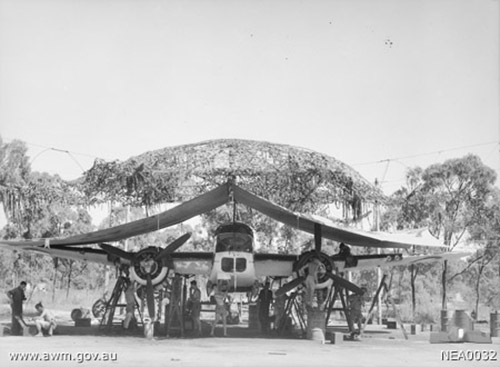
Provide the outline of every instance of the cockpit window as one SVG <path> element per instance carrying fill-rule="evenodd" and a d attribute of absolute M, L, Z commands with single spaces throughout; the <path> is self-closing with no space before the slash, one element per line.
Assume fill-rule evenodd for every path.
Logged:
<path fill-rule="evenodd" d="M 252 253 L 252 236 L 242 233 L 221 233 L 217 235 L 216 246 L 216 252 L 232 251 L 239 252 L 243 252 Z"/>
<path fill-rule="evenodd" d="M 246 259 L 244 258 L 237 258 L 236 261 L 236 272 L 244 272 L 246 269 Z"/>
<path fill-rule="evenodd" d="M 221 261 L 221 267 L 222 271 L 227 272 L 232 272 L 234 267 L 234 259 L 232 258 L 223 257 Z"/>
<path fill-rule="evenodd" d="M 234 272 L 234 270 L 237 272 L 244 272 L 246 269 L 247 262 L 245 258 L 235 258 L 225 257 L 221 259 L 221 270 L 225 272 Z M 236 264 L 235 265 L 235 261 L 236 259 Z"/>

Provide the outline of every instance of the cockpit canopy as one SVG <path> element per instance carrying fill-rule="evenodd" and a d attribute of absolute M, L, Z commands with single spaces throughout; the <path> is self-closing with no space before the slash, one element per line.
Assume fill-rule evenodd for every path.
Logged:
<path fill-rule="evenodd" d="M 245 252 L 249 253 L 253 252 L 253 230 L 246 224 L 235 222 L 235 223 L 219 226 L 215 232 L 216 242 L 215 252 L 220 252 L 233 251 L 240 252 Z"/>

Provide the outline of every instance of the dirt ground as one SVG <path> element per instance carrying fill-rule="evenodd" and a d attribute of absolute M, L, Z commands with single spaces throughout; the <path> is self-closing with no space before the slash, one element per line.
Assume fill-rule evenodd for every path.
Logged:
<path fill-rule="evenodd" d="M 429 331 L 419 332 L 405 340 L 401 330 L 389 330 L 384 326 L 368 325 L 367 332 L 360 341 L 344 341 L 339 344 L 323 343 L 307 339 L 266 337 L 243 325 L 230 327 L 226 338 L 222 337 L 221 326 L 217 331 L 219 336 L 214 338 L 208 336 L 208 325 L 205 325 L 204 336 L 200 338 L 158 336 L 151 340 L 146 339 L 139 333 L 132 335 L 125 335 L 118 329 L 109 333 L 104 333 L 95 326 L 80 329 L 69 324 L 60 326 L 57 334 L 52 337 L 32 337 L 6 336 L 0 337 L 0 366 L 69 366 L 74 365 L 97 366 L 202 366 L 206 367 L 245 366 L 288 366 L 406 366 L 438 366 L 442 365 L 459 366 L 497 366 L 500 352 L 500 338 L 493 338 L 493 344 L 479 344 L 465 343 L 429 344 Z M 25 352 L 32 353 L 28 355 L 17 354 Z"/>

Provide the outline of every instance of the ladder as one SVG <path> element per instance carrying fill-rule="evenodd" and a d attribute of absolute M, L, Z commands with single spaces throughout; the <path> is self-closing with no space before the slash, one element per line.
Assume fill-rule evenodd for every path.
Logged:
<path fill-rule="evenodd" d="M 108 332 L 113 325 L 114 317 L 117 306 L 121 308 L 126 307 L 126 304 L 119 303 L 122 294 L 125 292 L 127 285 L 130 281 L 129 279 L 123 276 L 119 276 L 115 285 L 112 292 L 110 299 L 106 302 L 105 306 L 105 310 L 99 325 L 100 330 L 105 328 Z M 139 306 L 136 300 L 135 309 L 138 311 L 141 322 L 143 325 L 143 319 L 140 310 Z"/>
<path fill-rule="evenodd" d="M 339 311 L 343 312 L 345 317 L 347 321 L 349 332 L 352 334 L 354 331 L 354 326 L 352 320 L 347 302 L 347 290 L 338 285 L 336 286 L 332 286 L 328 299 L 326 309 L 327 307 L 327 314 L 325 322 L 325 330 L 328 326 L 328 324 L 332 311 Z M 341 300 L 342 307 L 336 307 L 338 308 L 333 307 L 336 301 L 337 297 Z"/>
<path fill-rule="evenodd" d="M 385 303 L 389 302 L 391 305 L 395 314 L 397 323 L 399 324 L 403 334 L 406 340 L 409 338 L 401 320 L 401 318 L 393 299 L 390 294 L 388 287 L 386 283 L 387 274 L 384 274 L 374 297 L 370 308 L 361 332 L 361 336 L 365 329 L 368 322 L 371 318 L 375 310 L 375 305 L 377 301 L 379 295 L 382 290 L 384 291 L 382 298 Z"/>
<path fill-rule="evenodd" d="M 284 314 L 280 319 L 279 325 L 277 327 L 277 331 L 280 336 L 285 332 L 286 325 L 289 319 L 293 321 L 293 322 L 300 327 L 302 334 L 306 334 L 306 322 L 304 317 L 303 312 L 297 298 L 299 291 L 294 291 L 296 292 L 291 293 L 286 302 Z"/>
<path fill-rule="evenodd" d="M 183 306 L 183 301 L 186 297 L 186 285 L 183 286 L 183 280 L 177 273 L 172 281 L 171 299 L 168 308 L 168 314 L 165 315 L 165 333 L 168 337 L 170 331 L 175 329 L 180 330 L 181 337 L 185 336 L 184 335 L 184 321 Z M 174 317 L 177 322 L 177 326 L 172 326 L 172 322 L 174 319 Z"/>

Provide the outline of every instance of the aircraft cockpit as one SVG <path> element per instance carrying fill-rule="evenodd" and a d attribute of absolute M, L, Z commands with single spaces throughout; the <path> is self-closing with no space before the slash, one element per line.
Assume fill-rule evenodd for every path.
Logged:
<path fill-rule="evenodd" d="M 253 253 L 253 232 L 250 227 L 242 223 L 231 223 L 233 224 L 223 225 L 218 228 L 215 233 L 216 241 L 215 252 L 238 252 Z"/>

